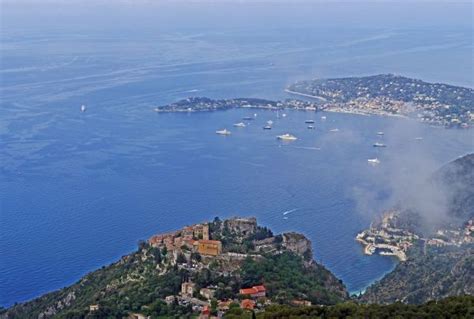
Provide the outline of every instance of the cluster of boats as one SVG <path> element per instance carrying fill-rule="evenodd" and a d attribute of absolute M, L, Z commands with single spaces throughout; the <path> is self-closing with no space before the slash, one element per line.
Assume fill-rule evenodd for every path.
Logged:
<path fill-rule="evenodd" d="M 368 163 L 373 165 L 377 165 L 381 163 L 379 159 L 377 158 L 371 158 L 373 159 L 368 159 Z M 373 145 L 373 147 L 380 148 L 385 148 L 386 146 L 386 144 L 379 142 L 375 142 Z M 384 136 L 384 132 L 380 131 L 376 133 L 379 136 Z"/>
<path fill-rule="evenodd" d="M 294 135 L 288 133 L 277 136 L 277 139 L 285 141 L 293 141 L 298 139 Z M 314 126 L 315 120 L 309 119 L 304 122 L 308 124 L 307 128 L 312 130 L 315 129 L 315 124 Z M 273 121 L 269 119 L 263 127 L 263 130 L 271 130 L 273 126 Z M 231 135 L 231 131 L 225 129 L 220 130 L 216 130 L 216 134 L 221 135 L 228 136 L 226 135 Z M 244 122 L 239 122 L 232 125 L 237 128 L 244 128 L 248 125 Z M 254 114 L 254 116 L 246 116 L 241 119 L 245 121 L 250 121 L 257 117 L 257 114 Z M 329 132 L 335 132 L 340 131 L 337 129 L 333 129 Z M 326 116 L 321 116 L 322 121 L 326 120 Z M 281 118 L 279 112 L 277 112 L 277 118 Z M 287 114 L 283 113 L 281 117 L 285 118 Z"/>

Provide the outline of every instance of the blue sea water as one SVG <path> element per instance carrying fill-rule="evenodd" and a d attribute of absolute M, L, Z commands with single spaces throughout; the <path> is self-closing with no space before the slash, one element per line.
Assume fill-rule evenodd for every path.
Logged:
<path fill-rule="evenodd" d="M 239 110 L 190 114 L 155 114 L 152 107 L 190 96 L 288 98 L 283 89 L 287 84 L 303 78 L 393 73 L 472 87 L 472 27 L 464 24 L 428 25 L 413 23 L 399 27 L 392 18 L 368 22 L 359 17 L 350 21 L 350 8 L 312 7 L 308 10 L 280 7 L 250 10 L 246 7 L 188 7 L 184 9 L 171 6 L 142 10 L 135 8 L 119 10 L 104 20 L 100 14 L 107 11 L 102 7 L 26 12 L 14 7 L 4 9 L 1 55 L 0 160 L 1 164 L 0 203 L 0 304 L 7 306 L 71 284 L 86 273 L 107 264 L 132 251 L 139 239 L 219 216 L 251 215 L 277 232 L 300 231 L 312 240 L 316 259 L 341 278 L 352 293 L 361 290 L 393 268 L 396 261 L 387 257 L 363 255 L 361 247 L 354 241 L 355 234 L 369 224 L 372 217 L 397 201 L 394 196 L 407 180 L 392 177 L 415 171 L 432 171 L 447 161 L 474 149 L 473 130 L 445 130 L 402 119 L 327 113 L 327 121 L 320 120 L 321 113 L 289 111 L 286 118 L 277 119 L 274 112 Z M 233 129 L 232 124 L 253 113 L 258 115 L 245 129 Z M 386 131 L 383 140 L 390 146 L 383 150 L 372 147 L 377 131 Z M 294 143 L 279 143 L 274 137 L 287 131 L 300 138 Z M 214 131 L 226 127 L 234 131 L 230 137 L 217 136 Z M 270 119 L 275 122 L 273 131 L 262 131 L 262 125 Z M 304 120 L 314 118 L 317 130 L 307 130 Z M 381 165 L 374 167 L 367 164 L 367 158 L 380 157 Z M 78 111 L 81 104 L 88 105 L 85 114 Z M 84 18 L 82 10 L 88 10 L 89 18 Z M 57 20 L 43 18 L 57 14 Z M 325 13 L 332 14 L 334 21 L 326 17 Z M 285 217 L 282 212 L 295 209 Z M 398 13 L 406 21 L 411 17 Z"/>

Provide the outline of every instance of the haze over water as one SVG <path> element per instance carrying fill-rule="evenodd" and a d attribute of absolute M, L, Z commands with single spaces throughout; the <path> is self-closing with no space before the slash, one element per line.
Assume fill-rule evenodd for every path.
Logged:
<path fill-rule="evenodd" d="M 195 114 L 155 114 L 152 107 L 190 96 L 286 98 L 285 85 L 300 79 L 389 73 L 473 87 L 471 4 L 455 4 L 446 9 L 444 4 L 391 4 L 382 8 L 376 4 L 228 4 L 92 5 L 27 5 L 4 2 L 2 13 L 1 51 L 0 159 L 1 167 L 0 200 L 0 305 L 9 305 L 73 283 L 84 274 L 113 261 L 134 249 L 139 239 L 219 216 L 252 215 L 275 231 L 300 231 L 312 240 L 316 259 L 341 278 L 351 291 L 359 291 L 394 267 L 394 259 L 377 256 L 365 257 L 353 236 L 370 223 L 371 217 L 386 207 L 392 186 L 381 183 L 397 162 L 397 168 L 424 163 L 431 169 L 474 149 L 473 130 L 445 130 L 398 119 L 328 113 L 326 122 L 319 120 L 322 113 L 288 112 L 286 119 L 277 119 L 273 112 L 257 111 L 257 117 L 246 129 L 233 129 L 232 124 L 253 113 L 243 110 Z M 274 136 L 288 131 L 300 138 L 293 144 L 279 144 Z M 371 147 L 381 129 L 388 147 L 382 150 Z M 230 137 L 215 136 L 214 131 L 226 127 L 234 131 Z M 273 131 L 262 131 L 263 124 L 271 118 L 275 123 Z M 316 119 L 316 130 L 306 130 L 305 119 Z M 377 167 L 368 166 L 366 159 L 377 157 L 383 162 Z M 86 113 L 79 112 L 80 104 L 88 105 Z M 426 19 L 419 19 L 419 11 L 426 13 Z M 293 210 L 284 220 L 283 212 Z M 423 142 L 413 140 L 421 135 Z"/>

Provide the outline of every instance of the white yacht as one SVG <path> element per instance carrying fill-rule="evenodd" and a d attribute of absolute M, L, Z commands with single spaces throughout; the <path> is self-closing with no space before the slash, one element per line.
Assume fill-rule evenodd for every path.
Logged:
<path fill-rule="evenodd" d="M 286 141 L 293 141 L 298 139 L 295 136 L 288 133 L 285 134 L 277 136 L 277 140 L 278 139 Z"/>
<path fill-rule="evenodd" d="M 376 135 L 383 136 L 384 134 L 384 132 L 380 131 L 376 133 L 378 134 Z"/>
<path fill-rule="evenodd" d="M 246 127 L 245 123 L 241 122 L 235 124 L 232 126 L 237 127 L 242 127 L 240 128 Z"/>
<path fill-rule="evenodd" d="M 314 124 L 315 122 L 315 121 L 311 119 L 312 120 L 306 120 L 305 123 L 308 124 Z"/>
<path fill-rule="evenodd" d="M 230 135 L 231 133 L 229 130 L 225 129 L 221 130 L 217 130 L 216 133 L 216 134 L 221 135 Z"/>
<path fill-rule="evenodd" d="M 316 128 L 312 125 L 308 125 L 307 128 L 310 129 L 314 129 Z"/>
<path fill-rule="evenodd" d="M 326 120 L 328 118 L 325 116 L 321 116 L 321 120 Z"/>
<path fill-rule="evenodd" d="M 380 160 L 377 158 L 373 158 L 375 159 L 368 159 L 368 163 L 375 165 L 376 165 L 380 164 Z"/>
<path fill-rule="evenodd" d="M 377 142 L 373 144 L 373 147 L 386 147 L 386 144 L 380 143 L 381 142 Z"/>
<path fill-rule="evenodd" d="M 336 129 L 331 129 L 330 132 L 339 132 L 339 129 L 335 128 Z"/>

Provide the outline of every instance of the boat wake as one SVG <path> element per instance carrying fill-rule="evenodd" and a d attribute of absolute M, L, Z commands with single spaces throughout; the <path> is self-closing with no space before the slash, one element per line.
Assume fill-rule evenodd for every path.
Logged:
<path fill-rule="evenodd" d="M 285 216 L 289 214 L 298 210 L 298 208 L 293 208 L 295 209 L 288 210 L 283 212 L 282 214 Z"/>

